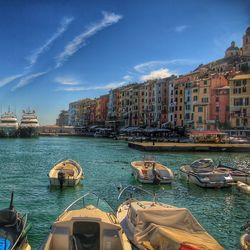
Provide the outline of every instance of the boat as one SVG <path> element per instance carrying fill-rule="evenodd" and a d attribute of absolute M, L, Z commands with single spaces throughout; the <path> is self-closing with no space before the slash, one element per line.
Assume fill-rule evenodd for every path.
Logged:
<path fill-rule="evenodd" d="M 117 218 L 128 238 L 137 249 L 144 250 L 155 250 L 153 249 L 162 250 L 220 250 L 225 249 L 209 234 L 205 230 L 194 217 L 188 209 L 184 208 L 178 208 L 174 206 L 159 202 L 156 200 L 156 196 L 151 194 L 152 196 L 152 201 L 142 200 L 138 200 L 132 197 L 133 190 L 138 191 L 139 187 L 128 186 L 122 189 L 118 197 L 120 200 L 121 195 L 130 189 L 131 190 L 130 197 L 118 207 L 117 214 Z M 148 193 L 150 192 L 146 191 L 144 192 Z"/>
<path fill-rule="evenodd" d="M 240 245 L 242 250 L 250 250 L 250 221 L 249 221 L 241 228 L 244 232 L 245 230 L 245 234 L 242 235 L 240 239 Z"/>
<path fill-rule="evenodd" d="M 83 171 L 80 165 L 76 161 L 69 159 L 58 162 L 58 163 L 55 164 L 48 174 L 51 186 L 60 186 L 61 188 L 64 186 L 75 186 L 79 183 L 82 178 L 83 180 Z"/>
<path fill-rule="evenodd" d="M 7 249 L 16 250 L 31 250 L 31 248 L 27 240 L 27 234 L 31 227 L 31 224 L 27 224 L 27 214 L 22 214 L 16 211 L 16 210 L 13 205 L 13 197 L 14 195 L 12 191 L 10 204 L 8 208 L 2 209 L 0 211 L 0 249 L 3 250 L 9 250 Z"/>
<path fill-rule="evenodd" d="M 0 122 L 0 137 L 16 137 L 17 135 L 18 128 L 18 124 L 16 115 L 12 112 L 11 113 L 9 108 L 9 111 L 1 115 Z"/>
<path fill-rule="evenodd" d="M 250 171 L 245 169 L 237 169 L 232 167 L 226 166 L 220 163 L 216 168 L 219 171 L 227 173 L 227 172 L 231 174 L 232 177 L 234 182 L 239 182 L 237 181 L 243 182 L 250 185 Z"/>
<path fill-rule="evenodd" d="M 212 159 L 200 159 L 193 162 L 193 163 L 189 165 L 185 165 L 181 166 L 180 170 L 181 174 L 181 177 L 185 179 L 189 182 L 193 183 L 201 187 L 212 188 L 217 188 L 228 187 L 232 186 L 233 182 L 233 178 L 229 172 L 218 171 L 216 168 Z"/>
<path fill-rule="evenodd" d="M 155 158 L 152 156 L 145 156 L 143 160 L 144 161 L 135 161 L 131 162 L 132 171 L 133 171 L 132 175 L 134 175 L 135 179 L 142 183 L 161 184 L 167 184 L 172 182 L 174 178 L 174 174 L 173 174 L 172 170 L 161 164 L 155 161 Z"/>
<path fill-rule="evenodd" d="M 75 250 L 79 249 L 90 250 L 131 250 L 131 246 L 112 209 L 104 200 L 102 200 L 96 195 L 92 193 L 88 193 L 79 198 L 67 207 L 64 211 L 56 220 L 53 224 L 50 233 L 45 241 L 39 249 L 42 250 Z M 80 209 L 72 209 L 77 204 L 81 204 Z M 89 198 L 90 203 L 86 202 Z"/>
<path fill-rule="evenodd" d="M 37 137 L 39 134 L 39 126 L 38 119 L 36 115 L 34 110 L 32 111 L 29 109 L 25 110 L 27 111 L 23 110 L 23 113 L 19 127 L 19 136 L 22 137 Z"/>
<path fill-rule="evenodd" d="M 237 187 L 240 191 L 245 193 L 250 194 L 250 185 L 247 185 L 247 184 L 240 181 L 237 182 Z"/>

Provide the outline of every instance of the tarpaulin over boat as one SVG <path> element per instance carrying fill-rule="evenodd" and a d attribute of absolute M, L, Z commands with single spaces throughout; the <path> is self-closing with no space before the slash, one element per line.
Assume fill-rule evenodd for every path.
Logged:
<path fill-rule="evenodd" d="M 192 215 L 188 209 L 182 208 L 175 208 L 173 207 L 169 208 L 165 207 L 165 208 L 157 206 L 145 209 L 136 203 L 132 203 L 130 214 L 131 216 L 132 222 L 135 226 L 134 240 L 137 246 L 146 246 L 147 244 L 148 249 L 167 250 L 179 250 L 181 245 L 190 245 L 196 247 L 197 250 L 223 250 L 224 248 L 218 244 L 216 240 L 206 232 L 203 228 Z M 136 212 L 137 216 L 133 216 L 134 212 Z M 182 249 L 188 249 L 187 247 Z"/>

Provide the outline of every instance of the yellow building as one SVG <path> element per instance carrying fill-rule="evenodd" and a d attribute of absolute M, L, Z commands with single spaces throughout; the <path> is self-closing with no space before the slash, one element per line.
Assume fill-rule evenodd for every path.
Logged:
<path fill-rule="evenodd" d="M 236 128 L 240 129 L 241 128 L 245 129 L 250 128 L 250 74 L 245 74 L 241 75 L 237 75 L 233 78 L 230 81 L 230 120 L 232 128 Z"/>

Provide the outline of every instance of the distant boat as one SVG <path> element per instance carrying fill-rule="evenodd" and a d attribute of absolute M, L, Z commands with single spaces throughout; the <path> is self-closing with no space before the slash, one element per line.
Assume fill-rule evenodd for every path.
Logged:
<path fill-rule="evenodd" d="M 161 184 L 168 184 L 172 182 L 174 178 L 174 176 L 172 170 L 161 164 L 155 161 L 155 158 L 151 156 L 146 156 L 143 161 L 137 161 L 131 162 L 131 166 L 133 171 L 133 175 L 135 176 L 135 179 L 142 183 Z"/>
<path fill-rule="evenodd" d="M 131 246 L 113 211 L 106 202 L 95 195 L 88 192 L 87 194 L 79 198 L 71 204 L 64 211 L 53 224 L 50 232 L 46 240 L 39 249 L 40 250 L 93 250 L 131 250 Z M 81 205 L 80 209 L 73 209 L 78 203 Z M 91 202 L 88 205 L 88 197 Z"/>
<path fill-rule="evenodd" d="M 233 183 L 233 179 L 230 173 L 228 172 L 224 172 L 216 170 L 216 167 L 215 167 L 212 159 L 200 159 L 195 161 L 191 164 L 189 165 L 184 165 L 180 167 L 181 176 L 188 181 L 197 185 L 201 187 L 214 188 L 230 187 Z"/>
<path fill-rule="evenodd" d="M 17 136 L 18 126 L 17 118 L 15 114 L 9 110 L 9 111 L 1 115 L 0 122 L 0 137 L 15 137 Z"/>
<path fill-rule="evenodd" d="M 156 201 L 153 195 L 151 201 L 139 200 L 132 196 L 133 192 L 138 194 L 138 190 L 143 190 L 137 187 L 129 186 L 123 189 L 119 194 L 118 199 L 120 198 L 122 194 L 131 189 L 128 193 L 130 197 L 117 208 L 117 218 L 131 243 L 138 249 L 143 250 L 155 250 L 153 249 L 161 250 L 172 249 L 185 250 L 223 250 L 224 248 L 210 235 L 205 230 L 194 217 L 188 209 L 184 208 L 179 208 Z M 148 193 L 150 192 L 146 191 L 144 192 Z"/>
<path fill-rule="evenodd" d="M 20 137 L 37 137 L 39 134 L 39 126 L 38 119 L 36 115 L 34 110 L 32 111 L 29 109 L 25 111 L 23 111 L 23 113 L 19 128 L 19 133 Z"/>
<path fill-rule="evenodd" d="M 0 210 L 0 249 L 3 250 L 11 249 L 16 250 L 31 250 L 31 248 L 27 240 L 27 234 L 31 227 L 31 224 L 27 224 L 27 214 L 23 214 L 23 215 L 16 211 L 16 210 L 13 205 L 13 194 L 12 192 L 10 206 L 7 208 Z"/>
<path fill-rule="evenodd" d="M 74 186 L 78 184 L 83 177 L 83 171 L 81 167 L 76 161 L 68 159 L 55 164 L 51 170 L 50 169 L 49 175 L 50 185 L 55 186 L 60 186 L 61 188 L 64 186 Z"/>

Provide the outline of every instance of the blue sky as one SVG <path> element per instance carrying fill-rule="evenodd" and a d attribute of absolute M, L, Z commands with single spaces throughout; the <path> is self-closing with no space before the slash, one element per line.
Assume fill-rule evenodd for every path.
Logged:
<path fill-rule="evenodd" d="M 60 109 L 67 109 L 69 102 L 87 97 L 93 98 L 106 93 L 112 88 L 133 82 L 137 82 L 156 77 L 187 73 L 199 65 L 224 56 L 224 52 L 233 39 L 238 46 L 242 46 L 242 37 L 246 29 L 250 24 L 250 4 L 248 0 L 197 1 L 193 0 L 180 1 L 168 0 L 156 1 L 150 0 L 76 1 L 35 1 L 18 0 L 14 1 L 0 1 L 0 102 L 1 112 L 7 111 L 9 104 L 20 118 L 22 109 L 29 107 L 36 110 L 41 124 L 54 124 Z"/>

